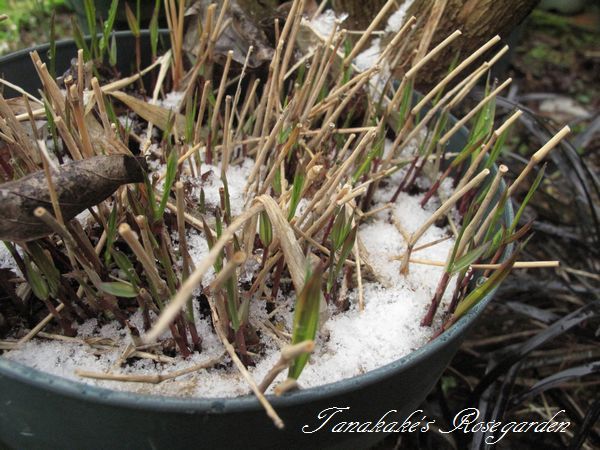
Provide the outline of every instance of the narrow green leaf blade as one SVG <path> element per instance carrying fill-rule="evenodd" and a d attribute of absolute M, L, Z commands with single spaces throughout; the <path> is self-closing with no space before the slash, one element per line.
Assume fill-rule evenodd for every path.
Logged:
<path fill-rule="evenodd" d="M 150 34 L 151 48 L 153 59 L 157 57 L 158 43 L 158 36 L 159 38 L 158 29 L 158 18 L 160 10 L 160 0 L 156 0 L 154 9 L 150 23 L 149 27 L 150 29 Z"/>
<path fill-rule="evenodd" d="M 169 156 L 167 163 L 167 168 L 164 185 L 164 189 L 159 207 L 156 213 L 156 218 L 157 220 L 163 217 L 170 194 L 171 190 L 176 178 L 178 162 L 178 156 L 176 151 L 172 150 Z"/>
<path fill-rule="evenodd" d="M 346 238 L 342 247 L 336 267 L 335 274 L 336 278 L 338 276 L 343 266 L 345 261 L 349 255 L 353 248 L 356 240 L 357 230 L 358 232 L 358 226 L 355 226 L 351 231 Z"/>
<path fill-rule="evenodd" d="M 298 205 L 301 198 L 301 195 L 304 184 L 304 177 L 301 171 L 302 170 L 298 170 L 295 175 L 293 183 L 288 216 L 288 221 L 290 221 L 294 218 L 296 211 Z"/>
<path fill-rule="evenodd" d="M 305 285 L 297 299 L 293 325 L 292 344 L 296 344 L 308 340 L 314 340 L 318 329 L 320 304 L 322 300 L 321 283 L 322 285 L 322 268 L 318 267 L 313 274 L 308 273 Z M 289 378 L 298 379 L 309 358 L 309 354 L 302 354 L 296 358 L 290 367 L 288 374 Z"/>
<path fill-rule="evenodd" d="M 50 295 L 55 296 L 58 294 L 60 283 L 60 273 L 51 258 L 47 255 L 39 244 L 34 241 L 34 242 L 29 243 L 28 248 L 31 255 L 36 265 L 46 282 Z"/>
<path fill-rule="evenodd" d="M 134 36 L 139 37 L 140 33 L 140 29 L 138 19 L 131 9 L 128 3 L 125 3 L 125 12 L 128 25 L 131 31 Z"/>
<path fill-rule="evenodd" d="M 263 211 L 259 217 L 259 236 L 262 243 L 266 248 L 271 244 L 273 235 L 272 226 L 267 213 Z"/>
<path fill-rule="evenodd" d="M 516 214 L 513 220 L 509 229 L 509 235 L 515 230 L 518 223 L 527 205 L 537 190 L 543 178 L 546 169 L 546 165 L 544 165 L 537 175 L 535 179 L 527 193 Z"/>
<path fill-rule="evenodd" d="M 510 258 L 501 265 L 482 285 L 477 287 L 463 300 L 459 303 L 452 317 L 452 322 L 454 322 L 464 315 L 469 310 L 502 282 L 509 274 L 520 252 L 520 248 L 512 254 Z"/>
<path fill-rule="evenodd" d="M 129 298 L 133 298 L 137 297 L 138 293 L 136 289 L 130 284 L 123 282 L 116 281 L 114 282 L 104 282 L 100 284 L 100 287 L 104 292 L 117 297 Z"/>
<path fill-rule="evenodd" d="M 124 253 L 117 250 L 114 247 L 111 251 L 111 255 L 117 265 L 125 274 L 133 286 L 136 287 L 140 285 L 141 281 L 137 274 L 133 265 L 129 259 Z"/>
<path fill-rule="evenodd" d="M 490 246 L 490 242 L 487 242 L 482 245 L 471 250 L 455 261 L 452 266 L 451 275 L 461 271 L 466 268 L 477 260 L 488 250 Z"/>
<path fill-rule="evenodd" d="M 115 238 L 116 234 L 117 216 L 117 203 L 115 202 L 112 209 L 107 221 L 107 231 L 106 229 L 107 236 L 105 245 L 106 249 L 104 254 L 105 264 L 108 264 L 110 261 L 110 252 L 112 248 Z"/>
<path fill-rule="evenodd" d="M 38 298 L 42 300 L 48 299 L 50 292 L 47 284 L 45 280 L 39 271 L 32 263 L 32 262 L 26 259 L 26 274 L 27 280 L 31 288 L 34 295 Z"/>

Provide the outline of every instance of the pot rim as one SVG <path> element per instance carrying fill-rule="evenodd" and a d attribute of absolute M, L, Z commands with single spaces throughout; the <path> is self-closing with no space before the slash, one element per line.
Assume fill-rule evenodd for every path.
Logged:
<path fill-rule="evenodd" d="M 76 398 L 87 401 L 135 409 L 149 409 L 160 412 L 206 413 L 219 414 L 263 410 L 262 405 L 252 393 L 239 397 L 205 397 L 189 398 L 143 394 L 127 391 L 119 391 L 87 384 L 41 371 L 0 356 L 0 377 L 16 379 L 28 385 L 60 395 Z M 436 352 L 448 341 L 456 339 L 473 324 L 493 298 L 497 287 L 486 296 L 445 332 L 416 350 L 392 362 L 357 376 L 318 386 L 288 392 L 279 397 L 272 394 L 265 395 L 274 408 L 288 407 L 334 397 L 375 384 L 406 368 L 415 366 Z M 30 52 L 36 50 L 40 53 L 49 49 L 49 43 L 20 50 L 0 57 L 0 68 L 5 64 L 21 58 L 28 58 Z M 73 39 L 66 39 L 55 42 L 57 50 L 74 45 Z M 504 216 L 505 220 L 511 221 L 514 216 L 512 202 L 508 201 Z M 114 38 L 118 39 L 132 36 L 130 31 L 117 31 Z M 500 260 L 505 260 L 514 248 L 510 243 Z M 466 138 L 467 132 L 464 126 L 457 132 Z M 149 30 L 141 30 L 142 39 L 149 36 Z M 497 166 L 493 165 L 493 171 L 497 170 Z M 160 34 L 166 34 L 164 28 Z M 502 187 L 506 189 L 504 181 Z"/>

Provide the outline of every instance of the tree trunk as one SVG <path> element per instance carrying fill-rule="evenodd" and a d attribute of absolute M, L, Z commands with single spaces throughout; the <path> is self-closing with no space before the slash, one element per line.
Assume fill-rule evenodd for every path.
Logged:
<path fill-rule="evenodd" d="M 331 3 L 333 8 L 338 14 L 343 13 L 348 13 L 348 18 L 344 22 L 343 27 L 352 30 L 365 30 L 372 20 L 385 4 L 387 0 L 332 0 Z M 387 20 L 383 20 L 380 28 L 384 28 Z M 402 0 L 401 0 L 397 3 L 402 3 Z"/>
<path fill-rule="evenodd" d="M 453 43 L 445 53 L 436 58 L 427 65 L 427 69 L 420 72 L 420 84 L 425 86 L 433 84 L 447 72 L 449 63 L 457 52 L 466 57 L 489 39 L 497 34 L 504 38 L 528 15 L 538 2 L 538 0 L 446 0 L 445 8 L 429 48 L 432 48 L 457 29 L 464 34 Z M 347 28 L 356 26 L 360 29 L 365 29 L 386 1 L 382 0 L 369 1 L 361 0 L 333 0 L 332 4 L 337 13 L 347 12 L 349 15 Z M 418 42 L 433 5 L 441 0 L 414 0 L 406 15 L 407 18 L 413 15 L 418 19 L 419 28 L 416 33 L 415 48 Z M 385 28 L 385 19 L 378 28 Z M 399 4 L 404 3 L 400 0 Z"/>

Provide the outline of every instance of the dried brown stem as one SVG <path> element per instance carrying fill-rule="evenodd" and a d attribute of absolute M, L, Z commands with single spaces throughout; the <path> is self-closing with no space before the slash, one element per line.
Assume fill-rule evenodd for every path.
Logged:
<path fill-rule="evenodd" d="M 270 369 L 259 386 L 260 391 L 264 393 L 280 373 L 290 366 L 291 363 L 299 356 L 306 353 L 311 353 L 315 346 L 315 342 L 312 340 L 308 340 L 294 345 L 288 345 L 281 350 L 280 360 Z"/>
<path fill-rule="evenodd" d="M 201 363 L 195 364 L 189 367 L 164 374 L 143 375 L 131 374 L 122 374 L 95 372 L 76 369 L 75 374 L 81 377 L 102 380 L 126 382 L 134 382 L 158 384 L 164 381 L 169 380 L 212 367 L 221 362 L 223 358 L 223 354 Z"/>
<path fill-rule="evenodd" d="M 183 262 L 183 280 L 186 279 L 193 268 L 193 264 L 188 249 L 185 228 L 185 214 L 184 191 L 184 187 L 182 181 L 178 181 L 175 183 L 176 197 L 176 201 L 177 223 L 179 239 L 179 247 Z"/>
<path fill-rule="evenodd" d="M 144 268 L 144 270 L 150 281 L 158 293 L 162 296 L 167 296 L 167 289 L 165 283 L 160 276 L 154 260 L 145 250 L 140 243 L 136 234 L 127 223 L 122 223 L 118 228 L 119 233 L 133 251 Z M 163 299 L 157 299 L 157 301 L 161 301 Z"/>

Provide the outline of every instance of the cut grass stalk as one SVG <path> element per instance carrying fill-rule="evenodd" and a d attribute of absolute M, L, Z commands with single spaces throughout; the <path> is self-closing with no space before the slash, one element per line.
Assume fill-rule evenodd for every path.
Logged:
<path fill-rule="evenodd" d="M 404 258 L 401 264 L 400 272 L 404 274 L 408 273 L 409 259 L 410 261 L 411 254 L 416 243 L 423 235 L 427 230 L 432 225 L 452 207 L 464 195 L 469 191 L 479 185 L 488 175 L 490 171 L 488 169 L 484 169 L 475 177 L 461 189 L 457 191 L 436 210 L 424 224 L 419 227 L 416 231 L 412 233 L 408 242 L 407 243 L 407 249 L 405 253 Z"/>
<path fill-rule="evenodd" d="M 37 168 L 35 162 L 38 160 L 37 155 L 37 149 L 35 145 L 28 136 L 24 128 L 17 120 L 12 110 L 1 93 L 0 94 L 0 115 L 4 120 L 5 125 L 7 129 L 6 135 L 13 138 L 12 139 L 17 145 L 13 147 L 19 151 L 19 157 L 30 171 L 35 171 Z"/>
<path fill-rule="evenodd" d="M 225 88 L 227 83 L 227 79 L 230 68 L 233 55 L 233 51 L 228 51 L 226 60 L 217 94 L 210 125 L 211 135 L 216 137 L 217 129 L 217 119 L 218 121 L 220 107 L 225 93 Z"/>
<path fill-rule="evenodd" d="M 396 5 L 396 0 L 388 0 L 382 7 L 364 32 L 361 37 L 353 47 L 350 53 L 344 58 L 343 63 L 343 67 L 345 68 L 349 67 L 352 62 L 362 49 L 378 26 L 391 9 L 392 7 Z"/>
<path fill-rule="evenodd" d="M 52 179 L 52 171 L 56 169 L 50 160 L 45 143 L 45 141 L 37 141 L 38 145 L 45 175 L 48 186 L 49 193 L 54 213 L 59 223 L 63 226 L 65 226 L 65 224 L 59 202 L 54 183 Z"/>
<path fill-rule="evenodd" d="M 485 145 L 484 144 L 479 152 L 472 161 L 457 185 L 458 190 L 459 189 L 466 184 L 478 168 L 479 168 L 485 157 L 501 136 L 505 134 L 510 126 L 522 115 L 522 111 L 518 110 L 510 116 L 504 123 L 493 132 L 492 136 Z"/>
<path fill-rule="evenodd" d="M 96 103 L 98 107 L 99 114 L 105 133 L 109 134 L 111 129 L 110 125 L 110 121 L 107 114 L 104 97 L 97 78 L 95 76 L 91 81 Z"/>
<path fill-rule="evenodd" d="M 510 196 L 515 192 L 517 188 L 535 166 L 545 159 L 549 152 L 555 148 L 565 136 L 569 134 L 571 130 L 570 130 L 569 126 L 565 126 L 558 132 L 545 144 L 536 152 L 532 156 L 526 166 L 508 189 L 508 195 Z"/>
<path fill-rule="evenodd" d="M 273 421 L 276 427 L 280 429 L 284 428 L 284 423 L 263 394 L 242 362 L 237 355 L 234 348 L 224 334 L 223 329 L 221 325 L 219 316 L 215 307 L 214 302 L 209 299 L 209 303 L 214 324 L 214 328 L 222 342 L 227 352 L 238 369 L 265 410 L 267 414 Z"/>
<path fill-rule="evenodd" d="M 219 290 L 224 287 L 228 280 L 233 279 L 237 269 L 240 266 L 246 261 L 247 257 L 246 253 L 240 251 L 233 254 L 232 258 L 228 261 L 218 273 L 209 286 L 210 290 L 214 292 Z"/>
<path fill-rule="evenodd" d="M 508 171 L 508 167 L 501 165 L 498 169 L 497 173 L 492 182 L 484 198 L 479 206 L 477 211 L 469 223 L 466 227 L 457 251 L 457 256 L 460 257 L 463 253 L 464 250 L 474 236 L 476 231 L 482 224 L 482 220 L 485 214 L 487 214 L 492 202 L 498 191 L 502 179 Z"/>
<path fill-rule="evenodd" d="M 460 30 L 456 30 L 431 50 L 422 58 L 407 71 L 405 75 L 406 78 L 411 78 L 416 75 L 419 70 L 431 60 L 437 56 L 440 52 L 457 38 L 463 34 Z"/>
<path fill-rule="evenodd" d="M 137 235 L 127 223 L 123 223 L 117 228 L 120 235 L 130 247 L 144 268 L 146 274 L 154 291 L 153 296 L 158 295 L 159 297 L 155 300 L 160 303 L 166 300 L 167 294 L 167 289 L 165 283 L 161 278 L 152 255 L 148 254 L 139 242 Z"/>
<path fill-rule="evenodd" d="M 242 226 L 249 219 L 262 211 L 264 207 L 261 203 L 257 203 L 248 209 L 234 220 L 230 226 L 224 230 L 221 236 L 211 249 L 208 255 L 201 262 L 182 285 L 177 293 L 162 312 L 154 326 L 146 335 L 142 337 L 142 342 L 147 344 L 152 343 L 161 335 L 186 304 L 193 291 L 202 280 L 204 274 L 217 260 L 226 244 L 233 236 L 236 230 Z"/>
<path fill-rule="evenodd" d="M 507 188 L 506 196 L 509 197 L 513 195 L 518 187 L 536 165 L 544 159 L 552 149 L 554 149 L 566 135 L 570 133 L 570 128 L 566 126 L 557 133 L 532 156 L 526 166 L 513 183 Z M 498 211 L 499 205 L 496 205 L 490 213 L 477 233 L 474 240 L 477 243 L 481 242 L 484 236 L 488 230 Z"/>
<path fill-rule="evenodd" d="M 206 109 L 206 106 L 211 85 L 211 80 L 206 80 L 204 83 L 198 113 L 196 120 L 194 135 L 194 144 L 196 145 L 200 144 L 201 140 L 201 132 L 204 121 L 204 117 Z"/>
<path fill-rule="evenodd" d="M 156 256 L 154 251 L 158 246 L 155 239 L 152 237 L 151 239 L 151 231 L 146 217 L 142 215 L 135 216 L 135 220 L 139 228 L 141 236 L 144 249 L 147 255 L 149 255 L 151 261 L 156 261 Z"/>
<path fill-rule="evenodd" d="M 500 36 L 496 35 L 489 40 L 478 49 L 466 58 L 437 84 L 412 108 L 411 112 L 412 116 L 418 114 L 424 106 L 430 103 L 438 93 L 442 92 L 448 84 L 462 72 L 467 67 L 500 41 Z"/>
<path fill-rule="evenodd" d="M 92 146 L 91 141 L 85 119 L 83 110 L 81 105 L 82 97 L 79 97 L 79 92 L 77 86 L 73 85 L 70 89 L 71 101 L 71 106 L 73 111 L 73 115 L 76 122 L 78 131 L 82 142 L 82 153 L 85 158 L 89 158 L 95 155 L 95 152 Z"/>
<path fill-rule="evenodd" d="M 312 339 L 292 345 L 288 345 L 281 350 L 280 360 L 270 369 L 259 386 L 260 391 L 264 393 L 273 382 L 278 375 L 289 367 L 292 362 L 301 355 L 311 353 L 314 349 L 315 343 Z"/>
<path fill-rule="evenodd" d="M 555 268 L 560 267 L 560 261 L 553 260 L 551 261 L 515 261 L 513 268 L 516 269 L 527 269 L 550 268 Z M 436 267 L 446 267 L 447 263 L 442 261 L 435 261 L 427 259 L 415 258 L 410 258 L 411 263 Z M 473 269 L 480 270 L 494 270 L 500 268 L 503 264 L 495 263 L 493 264 L 489 263 L 474 263 L 467 266 Z M 401 259 L 402 256 L 392 258 L 395 260 Z"/>
<path fill-rule="evenodd" d="M 46 92 L 53 105 L 53 109 L 59 116 L 64 117 L 65 105 L 64 98 L 53 77 L 49 73 L 46 65 L 41 60 L 37 51 L 32 51 L 30 55 L 33 61 L 39 77 Z"/>
<path fill-rule="evenodd" d="M 279 43 L 276 48 L 275 54 L 269 67 L 269 78 L 267 82 L 268 89 L 267 92 L 267 99 L 263 117 L 257 123 L 262 123 L 262 130 L 261 135 L 267 134 L 271 124 L 271 116 L 275 113 L 279 114 L 281 111 L 281 101 L 278 81 L 280 65 L 280 60 L 283 49 L 283 41 L 278 41 Z"/>
<path fill-rule="evenodd" d="M 246 124 L 246 117 L 250 108 L 253 108 L 257 90 L 261 82 L 261 80 L 257 78 L 254 81 L 249 91 L 248 92 L 241 111 L 238 116 L 238 125 L 235 134 L 236 139 L 241 138 L 244 127 Z"/>
<path fill-rule="evenodd" d="M 173 50 L 173 67 L 172 74 L 174 89 L 177 90 L 183 76 L 183 53 L 184 23 L 185 1 L 179 0 L 165 0 L 165 13 L 170 32 L 171 46 Z"/>
<path fill-rule="evenodd" d="M 439 141 L 439 145 L 443 145 L 462 127 L 503 90 L 513 81 L 510 77 L 483 99 L 461 119 L 455 123 L 453 127 L 445 134 L 441 137 Z"/>
<path fill-rule="evenodd" d="M 279 92 L 282 92 L 286 71 L 296 46 L 296 38 L 303 16 L 305 5 L 305 0 L 294 0 L 291 8 L 286 20 L 282 34 L 282 40 L 287 43 L 279 73 L 278 88 Z M 289 26 L 289 31 L 285 29 Z"/>
<path fill-rule="evenodd" d="M 87 371 L 78 369 L 75 370 L 75 374 L 81 377 L 102 380 L 106 380 L 126 382 L 150 383 L 155 384 L 161 383 L 164 381 L 173 379 L 209 368 L 213 367 L 221 362 L 223 358 L 223 355 L 218 356 L 201 363 L 195 364 L 189 367 L 164 374 L 143 375 L 107 373 Z M 136 352 L 138 357 L 141 352 Z"/>
<path fill-rule="evenodd" d="M 402 38 L 404 38 L 407 32 L 413 28 L 417 20 L 415 16 L 410 16 L 412 17 L 407 18 L 402 26 L 396 33 L 389 43 L 384 49 L 381 53 L 376 63 L 378 65 L 383 65 L 385 61 L 389 59 L 390 53 L 396 49 Z M 395 65 L 391 64 L 389 65 L 393 67 Z"/>

